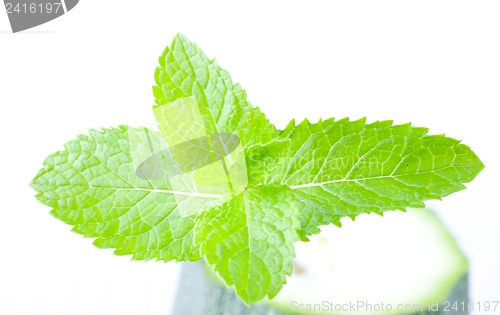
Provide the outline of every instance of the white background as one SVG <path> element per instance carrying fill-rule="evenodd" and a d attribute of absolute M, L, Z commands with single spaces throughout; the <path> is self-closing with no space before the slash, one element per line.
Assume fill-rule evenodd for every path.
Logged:
<path fill-rule="evenodd" d="M 156 126 L 151 112 L 153 75 L 158 56 L 178 31 L 199 44 L 209 56 L 214 57 L 245 87 L 253 104 L 259 106 L 278 127 L 283 127 L 290 119 L 344 117 L 359 118 L 367 115 L 369 121 L 392 119 L 399 123 L 411 121 L 414 125 L 430 127 L 431 133 L 445 133 L 471 146 L 487 167 L 466 190 L 434 203 L 471 261 L 471 287 L 473 300 L 500 300 L 500 209 L 498 200 L 500 167 L 499 133 L 497 108 L 500 104 L 500 3 L 496 1 L 249 1 L 102 1 L 82 0 L 76 8 L 61 18 L 21 34 L 11 34 L 6 14 L 0 12 L 0 214 L 0 314 L 122 314 L 167 314 L 174 292 L 178 267 L 174 264 L 133 262 L 127 257 L 116 257 L 109 251 L 95 249 L 89 240 L 70 232 L 70 227 L 52 218 L 48 208 L 36 202 L 28 185 L 47 155 L 62 148 L 63 143 L 92 128 L 115 126 L 120 124 Z"/>

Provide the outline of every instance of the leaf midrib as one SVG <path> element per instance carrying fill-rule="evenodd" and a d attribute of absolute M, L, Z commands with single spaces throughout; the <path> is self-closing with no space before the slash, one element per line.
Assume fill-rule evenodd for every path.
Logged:
<path fill-rule="evenodd" d="M 292 189 L 300 189 L 304 188 L 321 186 L 330 184 L 334 183 L 353 182 L 365 181 L 370 180 L 389 178 L 397 178 L 407 176 L 412 176 L 424 174 L 435 173 L 450 168 L 471 168 L 468 166 L 459 166 L 454 165 L 448 166 L 443 168 L 431 171 L 422 172 L 406 174 L 394 175 L 387 175 L 370 177 L 355 179 L 349 179 L 345 178 L 337 180 L 323 182 L 317 183 L 309 183 L 307 184 L 288 186 Z"/>
<path fill-rule="evenodd" d="M 85 187 L 95 189 L 106 189 L 120 191 L 144 191 L 150 193 L 164 193 L 176 195 L 182 195 L 192 197 L 202 198 L 219 199 L 228 196 L 225 194 L 210 194 L 206 193 L 186 192 L 178 191 L 163 189 L 155 189 L 132 187 L 128 188 L 118 187 L 94 186 L 95 185 L 82 185 L 72 184 L 71 187 Z"/>

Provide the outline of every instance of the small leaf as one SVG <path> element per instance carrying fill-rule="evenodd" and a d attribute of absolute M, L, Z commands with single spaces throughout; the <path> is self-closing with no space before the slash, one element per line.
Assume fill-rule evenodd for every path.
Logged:
<path fill-rule="evenodd" d="M 298 240 L 297 230 L 299 226 L 297 209 L 294 204 L 289 188 L 276 186 L 256 186 L 248 189 L 223 205 L 205 212 L 197 222 L 195 230 L 196 240 L 202 243 L 202 251 L 207 261 L 214 266 L 214 269 L 229 286 L 234 285 L 239 297 L 248 304 L 261 300 L 266 296 L 272 298 L 278 293 L 292 271 L 292 259 L 294 255 L 293 243 Z"/>
<path fill-rule="evenodd" d="M 177 35 L 170 46 L 164 52 L 160 59 L 160 66 L 156 69 L 155 76 L 157 86 L 153 87 L 156 100 L 156 108 L 185 98 L 193 98 L 198 105 L 200 114 L 203 118 L 204 126 L 211 133 L 217 133 L 235 134 L 240 138 L 244 148 L 250 145 L 267 142 L 275 138 L 278 132 L 261 111 L 250 104 L 246 97 L 246 93 L 239 84 L 234 84 L 227 71 L 221 69 L 215 61 L 207 58 L 200 48 L 181 35 Z"/>

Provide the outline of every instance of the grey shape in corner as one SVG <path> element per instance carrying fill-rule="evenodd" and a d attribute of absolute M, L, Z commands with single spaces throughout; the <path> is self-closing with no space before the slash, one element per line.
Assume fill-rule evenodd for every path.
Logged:
<path fill-rule="evenodd" d="M 78 4 L 79 0 L 65 0 L 64 2 L 55 0 L 4 0 L 5 6 L 11 27 L 14 33 L 22 31 L 44 24 L 57 18 L 63 15 L 72 9 Z"/>
<path fill-rule="evenodd" d="M 279 315 L 288 315 L 293 314 L 281 311 L 261 303 L 254 304 L 248 307 L 242 303 L 233 291 L 217 284 L 208 278 L 205 272 L 203 263 L 183 263 L 178 288 L 171 315 Z M 446 301 L 468 301 L 468 277 L 464 276 L 455 286 Z M 453 312 L 454 311 L 444 312 L 441 306 L 439 311 L 426 311 L 413 314 L 414 315 L 442 315 L 446 314 L 461 315 L 467 315 L 470 313 L 461 311 Z"/>
<path fill-rule="evenodd" d="M 67 12 L 68 12 L 72 9 L 78 4 L 79 0 L 65 0 Z"/>
<path fill-rule="evenodd" d="M 29 29 L 48 22 L 61 16 L 65 13 L 61 1 L 52 1 L 50 2 L 53 6 L 49 13 L 44 8 L 49 3 L 45 0 L 30 0 L 28 5 L 27 1 L 17 0 L 4 0 L 4 2 L 12 29 L 14 33 Z M 35 13 L 30 13 L 30 5 L 33 5 Z M 27 12 L 25 12 L 24 4 L 27 4 Z"/>

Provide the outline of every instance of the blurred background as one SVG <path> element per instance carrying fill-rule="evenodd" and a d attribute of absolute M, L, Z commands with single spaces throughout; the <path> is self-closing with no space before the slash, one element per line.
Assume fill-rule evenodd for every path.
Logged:
<path fill-rule="evenodd" d="M 251 102 L 262 109 L 273 123 L 282 128 L 291 120 L 350 117 L 356 119 L 366 116 L 370 121 L 393 119 L 396 123 L 411 122 L 415 125 L 429 127 L 432 134 L 444 133 L 471 146 L 487 167 L 466 190 L 429 204 L 437 210 L 470 260 L 470 287 L 472 300 L 500 300 L 500 294 L 500 218 L 498 201 L 500 168 L 498 113 L 500 102 L 500 3 L 496 1 L 254 1 L 102 1 L 82 0 L 76 8 L 61 18 L 23 33 L 11 34 L 6 13 L 0 12 L 0 140 L 2 144 L 0 192 L 0 314 L 107 314 L 167 314 L 171 306 L 178 277 L 179 263 L 131 262 L 129 257 L 115 257 L 110 250 L 97 250 L 90 240 L 70 232 L 70 227 L 51 217 L 48 208 L 38 203 L 28 185 L 47 155 L 62 148 L 63 143 L 92 128 L 116 126 L 120 124 L 152 127 L 156 125 L 151 109 L 153 102 L 151 89 L 157 58 L 178 31 L 197 43 L 211 57 L 215 57 L 247 91 Z"/>

